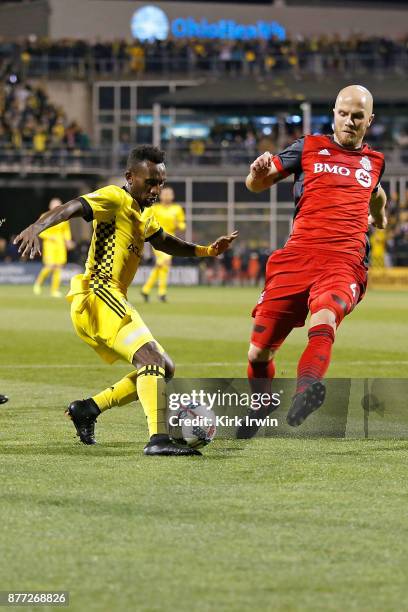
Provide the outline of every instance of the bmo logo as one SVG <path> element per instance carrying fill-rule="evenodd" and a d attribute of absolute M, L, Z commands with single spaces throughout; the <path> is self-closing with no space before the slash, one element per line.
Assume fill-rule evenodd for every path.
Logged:
<path fill-rule="evenodd" d="M 344 176 L 350 176 L 352 172 L 348 168 L 340 166 L 330 164 L 326 163 L 314 163 L 314 174 L 322 173 L 326 173 Z M 362 186 L 366 188 L 371 187 L 372 181 L 371 175 L 366 169 L 360 168 L 355 171 L 355 177 L 358 183 Z"/>
<path fill-rule="evenodd" d="M 321 173 L 327 173 L 345 176 L 350 176 L 351 173 L 349 169 L 345 167 L 330 164 L 326 163 L 314 163 L 314 174 Z"/>

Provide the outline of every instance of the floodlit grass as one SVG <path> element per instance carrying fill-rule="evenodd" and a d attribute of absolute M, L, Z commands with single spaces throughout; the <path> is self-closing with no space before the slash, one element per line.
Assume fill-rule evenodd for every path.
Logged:
<path fill-rule="evenodd" d="M 0 287 L 1 320 L 0 391 L 10 396 L 10 403 L 0 407 L 1 540 L 0 590 L 70 590 L 70 610 L 145 611 L 339 610 L 392 610 L 408 608 L 406 577 L 408 569 L 405 509 L 407 440 L 364 440 L 260 438 L 253 441 L 215 440 L 200 458 L 146 458 L 140 453 L 146 440 L 146 425 L 140 404 L 113 410 L 99 418 L 97 429 L 98 446 L 89 448 L 78 443 L 71 423 L 62 416 L 68 401 L 89 395 L 120 378 L 130 368 L 126 364 L 107 366 L 72 332 L 67 303 L 44 296 L 34 299 L 29 288 Z M 244 288 L 171 289 L 169 304 L 140 304 L 140 311 L 147 324 L 177 363 L 178 377 L 244 377 L 252 307 L 259 290 Z M 407 299 L 404 293 L 372 292 L 339 329 L 330 375 L 334 377 L 407 377 L 408 360 L 406 339 L 408 335 Z M 278 373 L 294 377 L 297 360 L 305 343 L 305 329 L 293 332 L 278 357 Z M 140 302 L 136 290 L 131 290 L 130 301 Z"/>

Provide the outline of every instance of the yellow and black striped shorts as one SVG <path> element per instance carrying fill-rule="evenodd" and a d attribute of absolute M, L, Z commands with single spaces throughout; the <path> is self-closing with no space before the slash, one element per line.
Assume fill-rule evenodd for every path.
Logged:
<path fill-rule="evenodd" d="M 160 353 L 165 351 L 155 339 L 136 310 L 119 291 L 112 288 L 103 287 L 78 293 L 69 292 L 67 298 L 71 303 L 71 318 L 78 336 L 94 349 L 102 359 L 109 363 L 122 359 L 132 363 L 135 352 L 148 342 L 155 341 Z"/>

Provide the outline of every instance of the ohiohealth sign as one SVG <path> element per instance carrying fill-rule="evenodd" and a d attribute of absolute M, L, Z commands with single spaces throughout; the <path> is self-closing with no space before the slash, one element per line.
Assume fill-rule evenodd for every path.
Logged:
<path fill-rule="evenodd" d="M 268 40 L 274 36 L 281 40 L 285 40 L 286 34 L 285 28 L 276 21 L 264 21 L 260 20 L 253 24 L 240 24 L 232 19 L 222 19 L 216 22 L 209 22 L 205 17 L 198 21 L 192 17 L 178 17 L 170 21 L 165 12 L 160 8 L 153 5 L 146 5 L 135 12 L 131 19 L 131 30 L 133 37 L 141 41 L 166 40 L 170 34 L 177 39 L 186 39 L 195 38 L 219 40 L 242 40 L 261 39 Z"/>

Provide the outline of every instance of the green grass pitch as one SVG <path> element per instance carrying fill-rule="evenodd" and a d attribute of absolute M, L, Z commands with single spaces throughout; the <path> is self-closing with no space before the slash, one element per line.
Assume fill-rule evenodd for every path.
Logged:
<path fill-rule="evenodd" d="M 140 405 L 112 410 L 99 419 L 97 428 L 98 446 L 89 448 L 78 443 L 71 423 L 62 416 L 68 401 L 87 396 L 120 378 L 130 368 L 125 364 L 108 367 L 73 334 L 66 301 L 32 296 L 30 288 L 0 287 L 1 329 L 0 392 L 10 396 L 10 402 L 0 407 L 1 533 L 0 590 L 69 590 L 71 611 L 226 611 L 319 610 L 394 611 L 408 608 L 407 577 L 406 482 L 408 441 L 393 439 L 257 439 L 253 441 L 215 440 L 200 458 L 145 458 L 141 453 L 147 434 Z M 176 361 L 178 377 L 244 377 L 251 311 L 259 292 L 256 288 L 210 288 L 170 289 L 170 303 L 141 304 L 136 288 L 129 295 L 156 336 Z M 407 296 L 402 292 L 372 292 L 340 328 L 329 375 L 339 377 L 407 377 Z M 304 329 L 295 330 L 280 353 L 276 368 L 280 376 L 292 377 L 306 338 Z"/>

